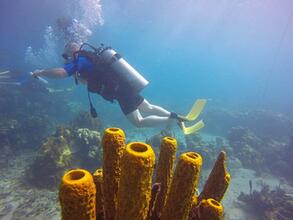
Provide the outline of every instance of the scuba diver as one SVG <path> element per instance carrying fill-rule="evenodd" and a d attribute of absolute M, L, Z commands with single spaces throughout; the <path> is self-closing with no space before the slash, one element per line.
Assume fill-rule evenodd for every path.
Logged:
<path fill-rule="evenodd" d="M 106 47 L 102 44 L 98 49 L 89 44 L 85 43 L 80 46 L 74 42 L 69 42 L 65 47 L 62 55 L 66 62 L 63 68 L 58 68 L 42 70 L 35 70 L 32 75 L 34 77 L 45 77 L 58 79 L 73 76 L 75 79 L 76 84 L 82 83 L 87 85 L 89 104 L 90 102 L 90 112 L 93 117 L 98 117 L 91 100 L 90 93 L 97 93 L 106 100 L 111 102 L 118 101 L 122 111 L 129 121 L 137 127 L 153 127 L 163 125 L 168 125 L 175 121 L 186 134 L 192 133 L 198 130 L 204 126 L 202 120 L 189 127 L 185 127 L 185 122 L 195 120 L 201 112 L 207 100 L 201 99 L 196 101 L 188 115 L 184 116 L 169 111 L 159 106 L 152 104 L 139 94 L 148 85 L 148 81 L 141 75 L 118 54 L 115 50 L 110 47 Z M 85 50 L 84 47 L 89 47 L 91 50 Z M 148 114 L 145 117 L 141 114 Z"/>

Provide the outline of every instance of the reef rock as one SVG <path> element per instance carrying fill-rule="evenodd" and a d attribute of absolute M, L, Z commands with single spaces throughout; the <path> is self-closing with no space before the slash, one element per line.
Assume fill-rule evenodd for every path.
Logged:
<path fill-rule="evenodd" d="M 72 161 L 72 153 L 67 141 L 63 136 L 51 136 L 43 143 L 37 154 L 36 158 L 27 171 L 28 179 L 32 185 L 43 187 L 51 187 L 57 184 L 58 180 L 62 175 L 65 169 L 69 169 Z"/>
<path fill-rule="evenodd" d="M 268 186 L 263 186 L 262 190 L 258 192 L 256 191 L 252 192 L 251 194 L 247 194 L 241 193 L 237 200 L 242 201 L 242 207 L 246 209 L 248 212 L 252 213 L 258 217 L 258 219 L 264 220 L 271 219 L 286 220 L 293 219 L 293 194 L 286 191 L 280 188 L 277 188 L 271 191 Z"/>
<path fill-rule="evenodd" d="M 3 94 L 0 98 L 0 137 L 1 143 L 0 150 L 2 150 L 2 146 L 8 146 L 13 152 L 30 149 L 34 150 L 39 147 L 43 140 L 49 133 L 50 129 L 54 128 L 56 122 L 67 120 L 70 116 L 72 111 L 67 104 L 67 100 L 63 94 L 53 94 L 34 80 L 32 82 L 19 86 L 13 87 L 12 90 L 10 86 L 0 85 L 0 94 Z M 20 74 L 15 71 L 11 71 L 11 77 L 18 79 L 20 78 Z"/>
<path fill-rule="evenodd" d="M 57 185 L 56 179 L 60 178 L 64 171 L 74 166 L 80 166 L 89 169 L 94 169 L 97 165 L 101 164 L 102 159 L 101 136 L 99 132 L 90 130 L 86 128 L 73 129 L 69 127 L 59 126 L 56 130 L 55 134 L 47 138 L 40 148 L 34 161 L 27 171 L 27 178 L 32 185 L 43 187 L 53 187 Z"/>
<path fill-rule="evenodd" d="M 100 118 L 93 118 L 88 112 L 82 111 L 75 117 L 71 123 L 71 127 L 75 129 L 83 128 L 87 128 L 91 130 L 100 131 L 102 128 L 102 124 Z"/>
<path fill-rule="evenodd" d="M 243 112 L 235 112 L 222 109 L 213 109 L 206 113 L 206 124 L 210 125 L 206 127 L 206 131 L 213 134 L 218 135 L 226 136 L 228 131 L 234 127 L 246 127 L 258 136 L 262 138 L 274 139 L 279 141 L 288 139 L 288 135 L 293 132 L 293 128 L 292 123 L 288 117 L 279 113 L 264 110 Z"/>
<path fill-rule="evenodd" d="M 191 149 L 195 147 L 205 146 L 206 144 L 202 139 L 202 138 L 199 133 L 196 133 L 192 134 L 185 136 L 185 140 L 187 148 Z"/>
<path fill-rule="evenodd" d="M 274 175 L 285 178 L 287 180 L 292 183 L 293 181 L 292 175 L 287 175 L 290 173 L 293 166 L 292 158 L 293 156 L 293 136 L 290 142 L 286 142 L 265 138 L 261 138 L 249 129 L 241 127 L 235 127 L 230 130 L 228 138 L 231 146 L 233 147 L 234 155 L 240 160 L 244 167 L 253 169 L 259 172 L 268 172 Z"/>
<path fill-rule="evenodd" d="M 151 146 L 152 146 L 155 152 L 158 153 L 160 149 L 159 148 L 161 144 L 161 142 L 163 138 L 163 137 L 167 136 L 171 137 L 175 137 L 175 135 L 172 131 L 171 129 L 166 129 L 161 131 L 159 131 L 161 132 L 147 139 L 146 140 L 145 142 Z"/>
<path fill-rule="evenodd" d="M 264 169 L 265 165 L 264 157 L 263 156 L 260 152 L 261 150 L 264 146 L 262 140 L 259 138 L 252 132 L 249 129 L 241 127 L 233 127 L 230 131 L 228 136 L 229 142 L 232 147 L 234 151 L 235 156 L 240 159 L 244 167 L 249 168 L 251 168 L 259 171 L 260 170 Z"/>
<path fill-rule="evenodd" d="M 216 137 L 214 141 L 207 141 L 209 142 L 204 141 L 200 134 L 196 133 L 193 134 L 185 136 L 185 141 L 187 148 L 187 150 L 190 150 L 195 151 L 202 155 L 204 159 L 203 169 L 208 169 L 212 167 L 214 161 L 221 150 L 225 149 L 229 150 L 225 152 L 231 153 L 231 151 L 229 147 L 224 143 L 224 139 L 220 137 Z"/>
<path fill-rule="evenodd" d="M 95 166 L 99 165 L 102 159 L 101 137 L 101 136 L 100 132 L 91 130 L 86 128 L 81 128 L 76 131 L 75 130 L 74 143 L 72 146 L 76 150 L 75 154 L 79 155 L 79 159 L 83 161 L 84 163 L 88 163 L 88 165 L 92 165 Z"/>

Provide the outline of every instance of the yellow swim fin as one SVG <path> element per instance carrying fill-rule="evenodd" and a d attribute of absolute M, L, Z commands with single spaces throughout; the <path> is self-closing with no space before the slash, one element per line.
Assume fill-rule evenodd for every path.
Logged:
<path fill-rule="evenodd" d="M 198 117 L 202 111 L 206 104 L 207 100 L 205 99 L 198 99 L 193 105 L 190 111 L 190 112 L 184 117 L 190 121 L 192 121 L 198 118 Z"/>
<path fill-rule="evenodd" d="M 205 124 L 204 123 L 201 119 L 200 121 L 191 126 L 187 127 L 185 126 L 184 122 L 182 122 L 181 127 L 184 134 L 187 135 L 197 132 L 199 130 L 204 127 Z"/>

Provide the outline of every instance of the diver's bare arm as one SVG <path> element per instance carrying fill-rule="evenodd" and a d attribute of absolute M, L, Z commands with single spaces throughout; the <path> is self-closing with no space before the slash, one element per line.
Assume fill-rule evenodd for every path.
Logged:
<path fill-rule="evenodd" d="M 35 70 L 33 73 L 33 77 L 43 76 L 46 77 L 56 79 L 68 77 L 68 75 L 66 71 L 65 72 L 64 68 L 52 68 L 54 69 L 40 70 Z"/>

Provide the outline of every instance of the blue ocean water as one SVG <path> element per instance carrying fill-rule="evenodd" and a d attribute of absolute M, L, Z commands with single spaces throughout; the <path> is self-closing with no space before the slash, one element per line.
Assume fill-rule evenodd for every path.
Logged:
<path fill-rule="evenodd" d="M 293 27 L 292 15 L 293 5 L 290 0 L 274 1 L 233 1 L 223 0 L 216 3 L 212 1 L 194 1 L 190 0 L 178 1 L 110 1 L 101 2 L 104 24 L 91 27 L 93 34 L 88 41 L 94 44 L 102 42 L 113 47 L 118 51 L 151 82 L 144 92 L 148 99 L 178 111 L 186 111 L 196 98 L 200 97 L 211 99 L 210 104 L 217 102 L 224 106 L 229 106 L 237 108 L 267 108 L 291 114 L 292 102 L 290 97 L 292 93 L 292 61 L 293 45 L 292 41 Z M 78 1 L 27 1 L 21 0 L 9 1 L 3 0 L 1 4 L 1 66 L 20 66 L 32 70 L 33 66 L 25 65 L 24 60 L 26 47 L 41 48 L 44 44 L 44 33 L 46 26 L 53 25 L 58 17 L 73 14 L 68 5 L 78 4 Z M 57 54 L 61 54 L 62 48 L 58 48 Z M 50 60 L 51 54 L 47 54 Z M 60 56 L 60 65 L 62 60 Z"/>

